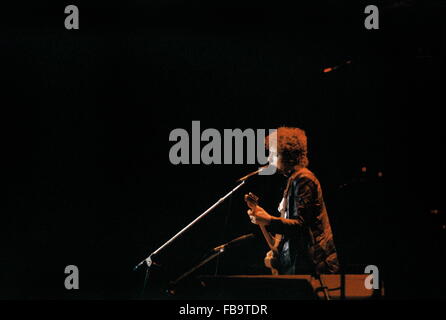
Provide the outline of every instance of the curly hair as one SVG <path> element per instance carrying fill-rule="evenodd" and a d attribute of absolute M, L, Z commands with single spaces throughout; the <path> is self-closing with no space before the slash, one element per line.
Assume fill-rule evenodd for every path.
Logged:
<path fill-rule="evenodd" d="M 307 138 L 304 130 L 298 128 L 288 127 L 280 127 L 275 131 L 268 136 L 265 140 L 265 145 L 267 149 L 269 149 L 270 137 L 275 140 L 277 136 L 277 152 L 282 156 L 282 160 L 287 166 L 292 167 L 297 165 L 303 167 L 307 167 L 309 163 L 307 155 Z"/>

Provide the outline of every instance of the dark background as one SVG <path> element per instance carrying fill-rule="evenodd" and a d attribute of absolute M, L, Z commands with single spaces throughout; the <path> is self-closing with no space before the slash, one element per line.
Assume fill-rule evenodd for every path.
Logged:
<path fill-rule="evenodd" d="M 170 1 L 162 5 L 135 1 L 120 5 L 77 3 L 80 10 L 80 30 L 64 30 L 64 5 L 14 6 L 2 8 L 0 37 L 1 55 L 2 156 L 6 191 L 0 227 L 0 299 L 138 299 L 145 272 L 131 268 L 235 186 L 235 180 L 258 167 L 253 165 L 172 165 L 169 161 L 169 133 L 177 127 L 191 131 L 192 120 L 201 120 L 201 128 L 274 128 L 283 125 L 303 127 L 309 138 L 310 166 L 322 183 L 341 263 L 346 272 L 361 272 L 366 264 L 378 265 L 389 298 L 422 298 L 445 297 L 441 289 L 444 257 L 444 205 L 442 201 L 443 147 L 443 123 L 445 55 L 446 44 L 445 7 L 434 1 L 377 1 L 380 10 L 380 30 L 364 30 L 364 4 L 333 1 L 300 4 L 296 8 L 285 3 L 257 2 L 196 2 Z M 171 281 L 196 264 L 212 248 L 243 234 L 258 231 L 248 222 L 242 197 L 245 191 L 255 191 L 266 209 L 275 213 L 285 180 L 279 176 L 257 177 L 155 258 L 161 267 L 153 269 L 146 295 L 164 298 L 160 293 Z M 267 248 L 260 237 L 232 249 L 200 270 L 198 274 L 259 274 L 269 272 L 261 264 Z M 73 264 L 80 268 L 80 291 L 64 289 L 64 267 Z M 339 66 L 334 72 L 324 73 L 323 68 Z"/>

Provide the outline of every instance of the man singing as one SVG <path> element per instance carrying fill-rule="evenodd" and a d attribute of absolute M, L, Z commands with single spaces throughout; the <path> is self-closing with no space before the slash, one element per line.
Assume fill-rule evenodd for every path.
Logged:
<path fill-rule="evenodd" d="M 278 256 L 273 255 L 273 251 L 269 251 L 265 258 L 265 265 L 269 268 L 277 268 L 280 274 L 301 274 L 305 273 L 320 274 L 338 273 L 339 265 L 328 215 L 326 210 L 319 181 L 308 168 L 307 147 L 307 138 L 304 131 L 298 128 L 280 127 L 266 139 L 266 147 L 270 152 L 270 160 L 277 168 L 279 172 L 289 178 L 279 207 L 280 217 L 276 217 L 269 214 L 258 205 L 254 210 L 247 210 L 252 223 L 265 226 L 269 232 L 276 234 L 275 240 Z"/>

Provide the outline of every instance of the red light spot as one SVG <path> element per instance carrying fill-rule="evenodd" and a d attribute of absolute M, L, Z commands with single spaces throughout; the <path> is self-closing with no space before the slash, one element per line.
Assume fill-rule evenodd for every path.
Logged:
<path fill-rule="evenodd" d="M 330 67 L 328 68 L 326 68 L 322 71 L 325 73 L 326 73 L 330 72 L 334 69 Z"/>

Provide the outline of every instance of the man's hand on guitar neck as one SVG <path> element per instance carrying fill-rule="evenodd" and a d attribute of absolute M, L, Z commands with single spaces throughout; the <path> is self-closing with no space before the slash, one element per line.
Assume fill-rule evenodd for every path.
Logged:
<path fill-rule="evenodd" d="M 273 217 L 266 212 L 263 208 L 257 205 L 253 210 L 249 209 L 247 212 L 249 216 L 252 223 L 254 224 L 266 226 L 270 224 Z"/>

